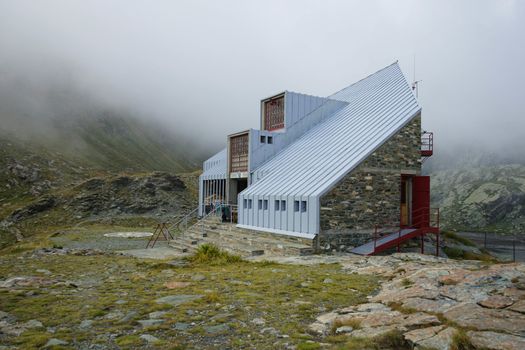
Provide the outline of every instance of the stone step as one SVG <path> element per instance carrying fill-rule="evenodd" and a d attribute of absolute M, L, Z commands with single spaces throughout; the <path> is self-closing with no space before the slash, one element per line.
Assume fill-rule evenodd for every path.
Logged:
<path fill-rule="evenodd" d="M 195 251 L 199 244 L 198 240 L 192 239 L 191 240 L 181 239 L 177 237 L 175 237 L 175 239 L 170 241 L 169 246 L 183 253 L 190 253 Z"/>
<path fill-rule="evenodd" d="M 257 247 L 244 244 L 237 242 L 230 243 L 226 245 L 220 243 L 220 241 L 209 239 L 206 237 L 199 239 L 195 237 L 176 237 L 174 240 L 170 241 L 169 245 L 174 248 L 182 252 L 193 252 L 201 245 L 207 243 L 212 243 L 220 247 L 224 250 L 237 255 L 246 256 L 256 256 L 265 254 L 264 250 Z"/>
<path fill-rule="evenodd" d="M 187 235 L 199 239 L 207 239 L 222 247 L 230 245 L 242 244 L 262 249 L 269 253 L 274 253 L 280 255 L 284 254 L 291 255 L 306 255 L 314 253 L 312 247 L 296 243 L 283 242 L 278 240 L 269 239 L 264 237 L 258 237 L 255 235 L 245 235 L 234 230 L 208 229 L 203 230 L 206 237 L 201 236 L 203 235 L 201 228 L 197 230 L 191 230 L 186 232 Z"/>
<path fill-rule="evenodd" d="M 311 246 L 313 240 L 305 238 L 289 236 L 276 234 L 268 232 L 252 230 L 247 229 L 239 228 L 234 224 L 224 223 L 213 223 L 205 222 L 205 228 L 215 229 L 230 230 L 243 234 L 260 238 L 263 237 L 269 239 L 298 244 L 302 244 L 307 246 Z"/>
<path fill-rule="evenodd" d="M 287 244 L 292 246 L 303 247 L 312 247 L 312 240 L 310 239 L 292 237 L 282 236 L 274 234 L 264 232 L 247 230 L 239 228 L 233 225 L 229 224 L 224 224 L 220 225 L 214 224 L 205 224 L 203 232 L 223 232 L 226 234 L 231 234 L 238 238 L 238 236 L 247 237 L 256 240 L 272 242 L 278 242 L 281 244 Z M 200 225 L 197 227 L 193 227 L 191 231 L 195 232 L 198 230 L 202 231 L 202 227 Z"/>
<path fill-rule="evenodd" d="M 184 232 L 178 235 L 182 241 L 187 242 L 179 244 L 184 251 L 192 251 L 197 246 L 204 243 L 212 243 L 227 251 L 243 255 L 269 254 L 274 255 L 308 255 L 313 253 L 313 241 L 309 239 L 280 235 L 266 232 L 238 228 L 235 224 L 227 223 L 223 223 L 220 217 L 214 217 L 212 216 L 205 219 L 195 225 L 191 226 Z"/>

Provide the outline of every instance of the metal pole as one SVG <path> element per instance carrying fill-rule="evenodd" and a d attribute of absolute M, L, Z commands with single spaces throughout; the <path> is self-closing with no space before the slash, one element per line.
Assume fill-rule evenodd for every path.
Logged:
<path fill-rule="evenodd" d="M 374 237 L 374 254 L 376 250 L 377 240 L 377 225 L 375 226 Z"/>
<path fill-rule="evenodd" d="M 484 247 L 486 250 L 487 246 L 487 232 L 485 232 L 484 235 Z"/>
<path fill-rule="evenodd" d="M 516 259 L 516 237 L 514 234 L 513 239 L 513 260 L 515 263 Z"/>
<path fill-rule="evenodd" d="M 424 254 L 424 234 L 422 234 L 421 237 L 421 254 Z"/>
<path fill-rule="evenodd" d="M 203 216 L 207 215 L 206 214 L 206 203 L 208 192 L 207 185 L 208 187 L 208 182 L 206 179 L 204 182 L 204 190 L 203 207 Z"/>
<path fill-rule="evenodd" d="M 439 255 L 439 230 L 436 235 L 436 257 L 440 256 Z"/>

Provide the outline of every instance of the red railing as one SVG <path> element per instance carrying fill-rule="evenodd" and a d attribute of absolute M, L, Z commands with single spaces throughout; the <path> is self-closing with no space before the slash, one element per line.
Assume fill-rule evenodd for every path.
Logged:
<path fill-rule="evenodd" d="M 434 208 L 425 207 L 414 210 L 412 214 L 412 225 L 409 227 L 420 228 L 439 228 L 440 214 L 439 208 Z"/>
<path fill-rule="evenodd" d="M 433 132 L 430 132 L 424 131 L 421 136 L 421 155 L 424 157 L 429 157 L 433 155 Z"/>
<path fill-rule="evenodd" d="M 374 247 L 373 252 L 377 253 L 377 240 L 388 234 L 395 234 L 397 231 L 392 229 L 399 226 L 397 233 L 398 237 L 395 243 L 397 246 L 397 251 L 400 252 L 401 234 L 403 229 L 408 229 L 412 228 L 418 231 L 406 236 L 406 239 L 413 238 L 413 236 L 420 236 L 424 238 L 425 233 L 435 233 L 437 236 L 436 254 L 438 254 L 439 244 L 439 229 L 440 213 L 439 208 L 434 208 L 424 207 L 415 210 L 412 214 L 412 225 L 402 227 L 399 223 L 387 222 L 380 225 L 375 225 L 373 241 L 374 241 Z M 389 247 L 393 243 L 389 242 Z M 423 250 L 423 243 L 422 245 L 422 252 Z"/>
<path fill-rule="evenodd" d="M 387 234 L 391 234 L 395 232 L 396 231 L 391 229 L 398 227 L 398 233 L 400 236 L 401 230 L 401 228 L 398 222 L 385 222 L 382 224 L 376 224 L 374 228 L 374 252 L 376 251 L 377 245 L 377 240 Z"/>

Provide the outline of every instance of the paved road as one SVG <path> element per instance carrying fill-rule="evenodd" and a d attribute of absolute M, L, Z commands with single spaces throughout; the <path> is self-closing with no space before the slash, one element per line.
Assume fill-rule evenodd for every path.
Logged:
<path fill-rule="evenodd" d="M 459 232 L 458 234 L 475 242 L 479 247 L 484 247 L 486 243 L 486 249 L 498 257 L 505 260 L 513 260 L 513 251 L 515 248 L 515 253 L 516 261 L 520 261 L 525 262 L 525 234 L 517 234 L 516 236 L 491 233 Z"/>

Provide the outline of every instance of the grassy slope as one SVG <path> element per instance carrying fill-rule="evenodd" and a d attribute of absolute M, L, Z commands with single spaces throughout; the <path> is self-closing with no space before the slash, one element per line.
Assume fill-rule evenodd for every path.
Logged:
<path fill-rule="evenodd" d="M 107 112 L 96 116 L 89 116 L 67 120 L 55 120 L 54 125 L 58 133 L 51 139 L 45 140 L 45 146 L 54 149 L 61 148 L 66 155 L 89 167 L 108 170 L 148 171 L 159 170 L 157 171 L 185 172 L 195 169 L 200 161 L 199 154 L 188 152 L 188 141 L 165 132 L 161 128 L 133 118 Z"/>
<path fill-rule="evenodd" d="M 120 346 L 125 349 L 140 348 L 146 344 L 139 335 L 152 334 L 161 340 L 157 345 L 158 349 L 191 348 L 214 348 L 219 344 L 240 348 L 270 349 L 284 347 L 283 343 L 302 344 L 316 338 L 306 332 L 307 327 L 322 310 L 331 309 L 366 301 L 366 296 L 377 287 L 377 280 L 372 277 L 345 273 L 338 264 L 310 266 L 306 275 L 303 266 L 240 262 L 228 264 L 192 264 L 180 267 L 157 261 L 141 261 L 127 257 L 108 255 L 95 256 L 53 255 L 19 258 L 24 248 L 19 246 L 0 257 L 3 268 L 0 279 L 21 275 L 43 275 L 35 270 L 46 269 L 52 273 L 44 278 L 75 282 L 76 288 L 66 283 L 45 287 L 28 286 L 16 288 L 16 293 L 0 289 L 0 309 L 16 316 L 21 323 L 35 318 L 48 327 L 56 327 L 57 333 L 51 334 L 42 329 L 27 331 L 21 337 L 8 339 L 7 344 L 15 344 L 26 349 L 37 349 L 53 337 L 65 340 L 76 347 L 82 344 L 95 343 Z M 157 298 L 176 294 L 203 295 L 200 299 L 174 307 L 154 302 Z M 143 328 L 138 325 L 137 320 L 149 319 L 149 312 L 166 311 L 162 325 Z M 190 282 L 188 286 L 177 289 L 168 289 L 164 284 L 170 281 Z M 278 338 L 261 330 L 272 326 L 279 334 L 286 334 L 290 338 Z M 210 333 L 207 327 L 227 324 L 228 329 Z M 79 323 L 85 319 L 93 320 L 92 328 L 80 329 Z M 255 318 L 265 319 L 265 326 L 256 326 L 251 322 Z M 134 312 L 126 321 L 119 321 L 122 316 Z M 185 330 L 176 330 L 181 323 L 189 327 Z M 111 315 L 121 312 L 121 316 L 111 320 Z M 328 276 L 333 282 L 328 284 L 323 282 Z M 197 281 L 191 278 L 198 275 L 202 277 Z M 109 339 L 109 333 L 117 336 Z M 116 303 L 121 299 L 126 303 Z"/>
<path fill-rule="evenodd" d="M 78 195 L 77 185 L 93 177 L 108 179 L 118 174 L 129 174 L 144 177 L 157 170 L 175 173 L 195 170 L 200 160 L 198 153 L 184 140 L 170 136 L 159 129 L 132 118 L 127 118 L 114 114 L 106 113 L 96 116 L 75 117 L 71 119 L 55 120 L 53 132 L 37 134 L 33 137 L 24 136 L 20 138 L 0 128 L 0 222 L 11 214 L 16 209 L 24 207 L 49 195 L 61 198 L 71 198 Z M 30 236 L 41 225 L 55 226 L 74 221 L 75 213 L 65 212 L 61 206 L 23 223 L 17 229 L 24 236 Z M 187 186 L 188 198 L 196 198 L 197 190 L 194 179 L 197 173 L 187 173 L 180 176 Z M 0 247 L 15 240 L 15 230 L 0 226 Z M 36 171 L 38 175 L 36 180 L 20 176 L 10 168 L 14 166 L 22 166 L 24 173 L 31 175 Z M 151 220 L 144 219 L 145 223 L 151 224 Z M 174 216 L 179 213 L 169 213 Z M 40 190 L 35 193 L 35 188 Z"/>

